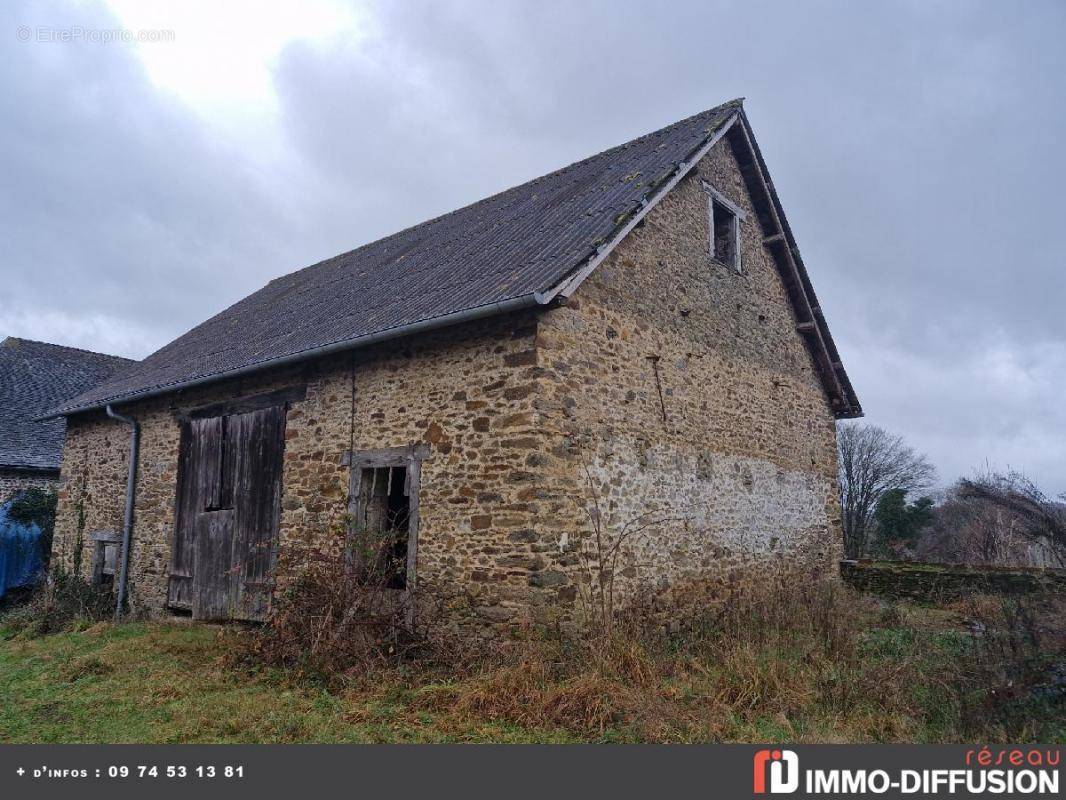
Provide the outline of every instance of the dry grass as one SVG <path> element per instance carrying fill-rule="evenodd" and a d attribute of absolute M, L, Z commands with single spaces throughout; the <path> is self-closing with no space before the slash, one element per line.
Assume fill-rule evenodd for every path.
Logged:
<path fill-rule="evenodd" d="M 896 741 L 1066 741 L 1066 692 L 1055 687 L 1055 665 L 1065 665 L 1062 599 L 1018 602 L 996 598 L 976 598 L 946 606 L 880 603 L 839 586 L 794 578 L 722 599 L 681 630 L 669 634 L 638 618 L 619 625 L 611 637 L 578 640 L 531 630 L 497 651 L 468 657 L 375 659 L 362 671 L 345 670 L 331 682 L 310 678 L 303 670 L 265 666 L 246 657 L 254 637 L 249 631 L 202 626 L 100 625 L 78 632 L 35 638 L 21 635 L 0 643 L 0 691 L 14 700 L 0 711 L 0 741 L 505 741 L 509 742 Z"/>
<path fill-rule="evenodd" d="M 1032 639 L 1017 623 L 1028 614 L 1061 626 L 1061 603 L 1047 600 L 1044 608 L 997 598 L 977 598 L 965 607 L 933 607 L 908 604 L 884 605 L 836 585 L 791 577 L 750 592 L 736 593 L 673 636 L 637 623 L 616 630 L 615 635 L 590 641 L 528 635 L 491 659 L 480 658 L 441 670 L 391 669 L 387 679 L 374 678 L 382 697 L 353 718 L 364 722 L 402 686 L 402 710 L 409 718 L 432 713 L 439 724 L 460 726 L 471 719 L 524 728 L 557 730 L 582 741 L 848 741 L 1060 740 L 1066 736 L 1064 697 L 1042 691 L 1051 666 L 1066 658 L 1061 642 L 1045 638 L 1028 649 L 1017 644 Z M 364 697 L 375 690 L 364 681 L 350 687 L 348 697 Z M 1013 676 L 1012 691 L 1003 692 L 1004 675 Z"/>
<path fill-rule="evenodd" d="M 532 638 L 514 645 L 501 658 L 474 666 L 460 681 L 445 681 L 411 698 L 410 708 L 529 727 L 559 728 L 583 740 L 664 741 L 755 740 L 764 738 L 865 740 L 919 737 L 915 721 L 922 716 L 918 700 L 903 690 L 920 655 L 918 641 L 875 668 L 865 656 L 855 598 L 839 587 L 782 581 L 755 594 L 735 595 L 685 629 L 673 635 L 635 625 L 617 629 L 613 637 L 590 641 Z"/>

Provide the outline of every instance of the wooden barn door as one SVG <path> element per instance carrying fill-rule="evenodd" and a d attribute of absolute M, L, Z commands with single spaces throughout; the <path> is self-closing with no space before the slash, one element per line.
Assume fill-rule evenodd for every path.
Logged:
<path fill-rule="evenodd" d="M 177 517 L 171 562 L 168 602 L 172 607 L 190 610 L 194 618 L 208 620 L 241 619 L 265 619 L 271 594 L 280 505 L 285 416 L 285 406 L 273 406 L 263 409 L 182 422 L 179 465 Z"/>

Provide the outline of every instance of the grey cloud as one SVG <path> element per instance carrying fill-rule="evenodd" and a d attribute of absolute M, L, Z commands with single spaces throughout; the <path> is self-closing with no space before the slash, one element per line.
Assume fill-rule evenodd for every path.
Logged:
<path fill-rule="evenodd" d="M 0 75 L 5 110 L 21 119 L 0 134 L 6 173 L 17 175 L 2 196 L 9 290 L 0 301 L 0 325 L 32 304 L 62 330 L 84 329 L 89 339 L 118 324 L 162 342 L 275 276 L 474 200 L 728 99 L 742 95 L 841 350 L 871 421 L 892 428 L 932 455 L 947 480 L 988 462 L 1028 470 L 1053 492 L 1066 491 L 1062 396 L 1066 391 L 1062 311 L 1066 303 L 1060 189 L 1066 178 L 1064 89 L 1066 6 L 1056 2 L 998 3 L 692 2 L 471 3 L 434 1 L 377 4 L 375 35 L 358 45 L 343 39 L 291 42 L 274 67 L 288 160 L 265 175 L 217 141 L 195 117 L 155 90 L 119 48 L 38 52 L 0 39 L 14 72 Z M 55 6 L 52 15 L 90 14 Z"/>
<path fill-rule="evenodd" d="M 143 356 L 223 305 L 228 305 L 296 255 L 280 245 L 278 211 L 267 188 L 238 153 L 226 150 L 194 115 L 151 86 L 140 66 L 122 46 L 89 42 L 57 43 L 18 42 L 10 24 L 0 37 L 6 68 L 0 72 L 0 103 L 5 124 L 0 131 L 0 158 L 5 178 L 0 200 L 0 239 L 6 244 L 3 262 L 5 291 L 0 302 L 0 325 L 32 325 L 28 334 L 49 338 L 48 326 L 98 336 L 127 355 Z M 95 7 L 34 5 L 6 15 L 29 27 L 69 25 L 105 29 L 120 26 Z"/>

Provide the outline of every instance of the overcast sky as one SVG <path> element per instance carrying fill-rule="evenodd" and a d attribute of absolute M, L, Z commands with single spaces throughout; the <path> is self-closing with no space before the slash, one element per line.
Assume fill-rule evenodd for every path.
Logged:
<path fill-rule="evenodd" d="M 488 195 L 740 95 L 745 104 L 868 421 L 898 432 L 937 463 L 944 483 L 984 466 L 1022 469 L 1053 493 L 1066 491 L 1066 279 L 1066 207 L 1066 2 L 618 2 L 304 2 L 290 4 L 192 2 L 8 3 L 0 11 L 0 273 L 0 336 L 13 334 L 140 358 L 279 275 Z M 114 28 L 168 41 L 101 41 Z"/>

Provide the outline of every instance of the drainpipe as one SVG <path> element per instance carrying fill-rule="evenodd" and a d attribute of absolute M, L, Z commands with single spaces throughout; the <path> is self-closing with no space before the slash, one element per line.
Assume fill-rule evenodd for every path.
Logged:
<path fill-rule="evenodd" d="M 123 603 L 126 594 L 133 523 L 134 501 L 139 448 L 139 424 L 134 418 L 116 413 L 109 403 L 106 407 L 106 416 L 131 426 L 129 465 L 125 504 L 123 539 L 119 580 L 114 619 L 117 624 L 121 616 Z"/>

